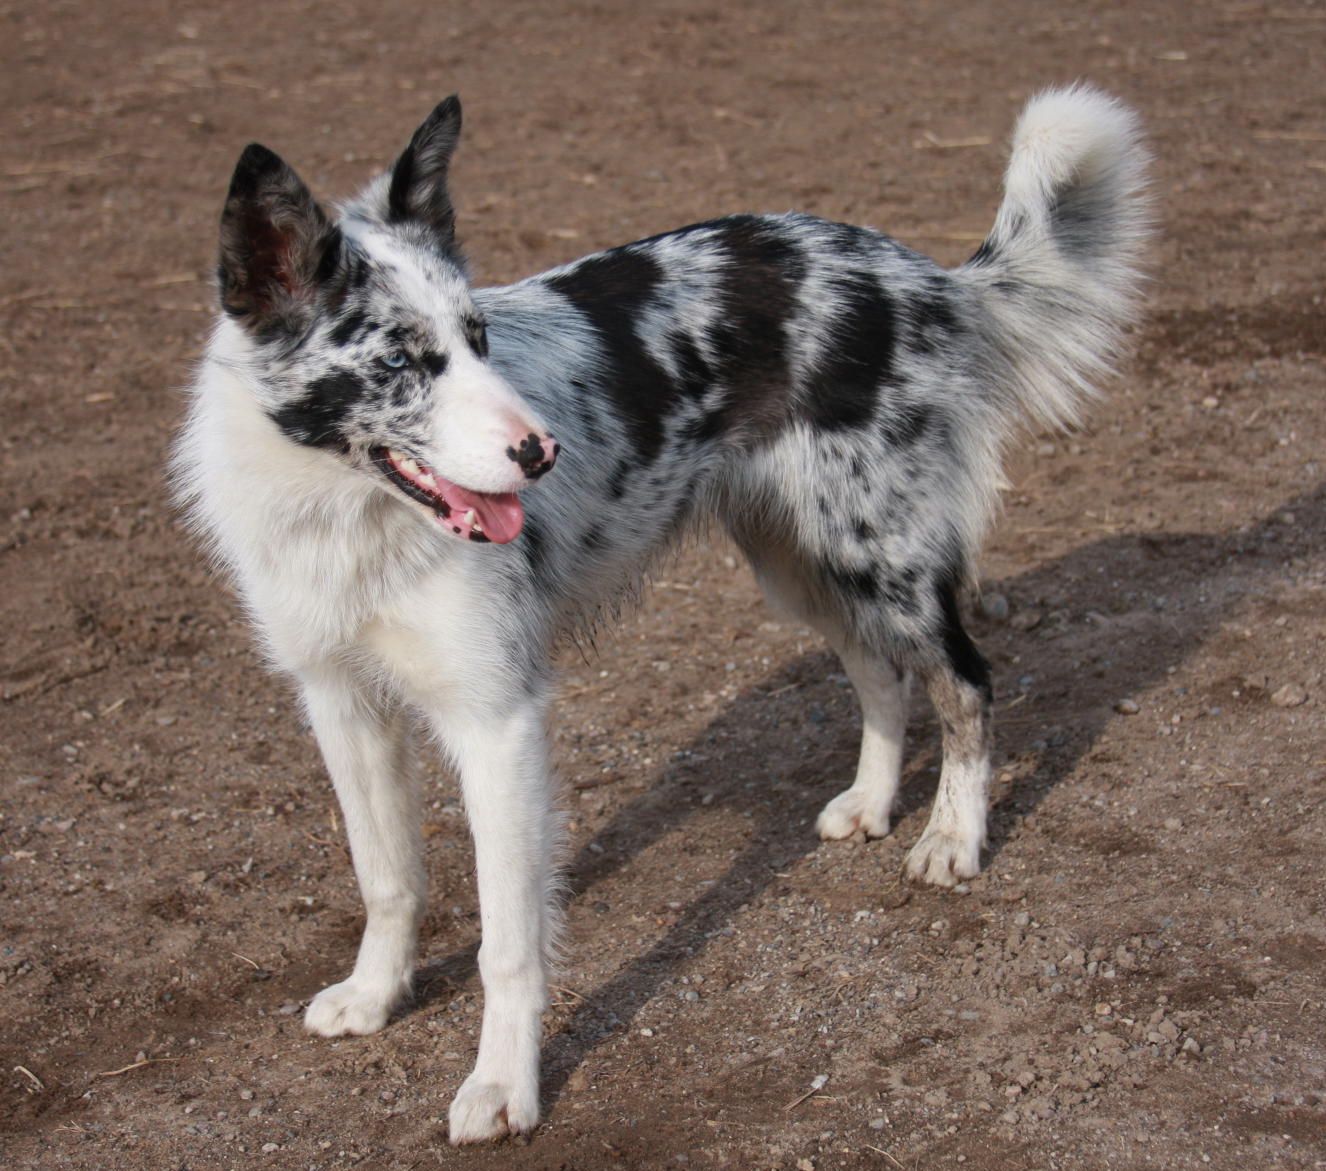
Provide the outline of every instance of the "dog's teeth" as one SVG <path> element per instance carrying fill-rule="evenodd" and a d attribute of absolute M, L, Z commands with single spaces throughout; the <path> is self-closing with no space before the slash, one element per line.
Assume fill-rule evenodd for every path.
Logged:
<path fill-rule="evenodd" d="M 436 482 L 432 474 L 427 472 L 421 472 L 419 476 L 420 482 L 427 488 L 432 489 L 436 489 Z"/>
<path fill-rule="evenodd" d="M 400 462 L 401 469 L 413 476 L 418 476 L 420 473 L 420 469 L 416 461 L 408 458 Z"/>
<path fill-rule="evenodd" d="M 471 509 L 465 513 L 464 518 L 465 522 L 474 528 L 478 528 L 477 516 L 475 510 Z"/>

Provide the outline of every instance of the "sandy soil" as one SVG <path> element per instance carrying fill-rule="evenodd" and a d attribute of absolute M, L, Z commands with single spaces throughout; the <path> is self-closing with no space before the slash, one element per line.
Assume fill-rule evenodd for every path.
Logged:
<path fill-rule="evenodd" d="M 1326 900 L 1324 249 L 1326 245 L 1326 7 L 1313 3 L 1041 5 L 1003 0 L 981 5 L 596 3 L 189 5 L 66 0 L 0 6 L 0 190 L 3 194 L 0 523 L 0 1163 L 13 1168 L 816 1168 L 1320 1168 L 1326 1165 Z M 1151 315 L 1129 375 L 1078 436 L 1031 435 L 1013 451 L 1005 514 L 983 565 L 986 602 L 974 629 L 998 669 L 1000 774 L 986 874 L 955 895 L 899 886 L 899 861 L 922 826 L 937 764 L 934 722 L 917 713 L 901 819 L 888 841 L 819 845 L 812 816 L 850 777 L 860 716 L 836 664 L 814 637 L 765 611 L 745 570 L 717 543 L 688 549 L 587 661 L 568 655 L 556 744 L 575 824 L 569 963 L 546 1027 L 546 1124 L 527 1142 L 452 1152 L 441 1119 L 475 1049 L 479 1002 L 471 857 L 453 782 L 439 775 L 426 812 L 434 902 L 421 950 L 418 1001 L 378 1037 L 330 1042 L 304 1035 L 300 1007 L 350 964 L 361 914 L 329 786 L 284 684 L 261 671 L 235 601 L 182 537 L 164 494 L 162 459 L 207 322 L 215 220 L 234 157 L 254 137 L 283 152 L 323 193 L 346 194 L 391 156 L 437 97 L 463 92 L 468 134 L 456 179 L 463 232 L 480 279 L 505 281 L 582 252 L 727 211 L 800 209 L 876 225 L 950 262 L 965 256 L 991 220 L 1011 120 L 1036 86 L 1090 76 L 1142 110 L 1153 140 L 1161 222 Z"/>

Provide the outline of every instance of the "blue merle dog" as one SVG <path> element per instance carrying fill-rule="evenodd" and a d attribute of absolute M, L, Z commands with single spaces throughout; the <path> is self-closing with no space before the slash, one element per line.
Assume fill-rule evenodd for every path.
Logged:
<path fill-rule="evenodd" d="M 311 1000 L 306 1026 L 322 1036 L 378 1031 L 409 991 L 425 886 L 411 732 L 426 728 L 458 770 L 475 843 L 483 936 L 479 960 L 486 1000 L 477 1063 L 450 1108 L 452 1142 L 530 1130 L 539 1118 L 538 1059 L 555 909 L 560 827 L 545 742 L 554 643 L 617 599 L 688 526 L 708 518 L 726 527 L 772 600 L 821 632 L 841 658 L 863 704 L 864 734 L 855 782 L 826 805 L 817 824 L 824 838 L 887 834 L 900 769 L 909 681 L 919 676 L 943 723 L 943 766 L 932 816 L 905 863 L 910 877 L 946 887 L 977 873 L 985 834 L 991 726 L 991 671 L 961 625 L 960 598 L 997 499 L 1002 446 L 1019 419 L 1070 424 L 1109 368 L 1135 310 L 1145 235 L 1144 158 L 1134 116 L 1107 96 L 1079 86 L 1040 94 L 1017 126 L 1004 199 L 989 237 L 968 263 L 948 271 L 876 231 L 798 215 L 738 215 L 692 226 L 587 257 L 506 288 L 472 289 L 457 244 L 447 175 L 462 123 L 456 98 L 439 104 L 389 171 L 331 219 L 281 158 L 254 144 L 239 159 L 221 220 L 220 315 L 197 378 L 173 469 L 196 526 L 237 583 L 274 664 L 297 680 L 345 817 L 368 920 L 353 973 Z"/>

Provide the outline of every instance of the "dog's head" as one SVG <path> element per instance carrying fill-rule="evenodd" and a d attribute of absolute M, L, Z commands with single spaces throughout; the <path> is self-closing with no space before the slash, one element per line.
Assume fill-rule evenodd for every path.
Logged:
<path fill-rule="evenodd" d="M 457 244 L 447 176 L 462 124 L 460 103 L 453 95 L 433 110 L 394 165 L 333 223 L 294 171 L 276 155 L 258 144 L 248 146 L 237 163 L 221 221 L 219 279 L 221 307 L 242 329 L 253 354 L 249 369 L 263 409 L 290 441 L 321 449 L 379 478 L 384 487 L 414 502 L 449 533 L 470 540 L 508 542 L 519 533 L 524 514 L 516 493 L 553 467 L 558 445 L 517 393 L 489 364 L 486 324 L 474 304 Z"/>

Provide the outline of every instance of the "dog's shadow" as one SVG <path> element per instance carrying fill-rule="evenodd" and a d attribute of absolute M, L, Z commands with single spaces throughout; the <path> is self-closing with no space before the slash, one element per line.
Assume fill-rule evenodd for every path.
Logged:
<path fill-rule="evenodd" d="M 732 701 L 692 744 L 664 767 L 649 789 L 626 805 L 574 858 L 567 873 L 570 898 L 578 899 L 689 819 L 725 809 L 749 818 L 749 842 L 720 878 L 682 910 L 661 939 L 578 1002 L 563 1026 L 545 1045 L 542 1066 L 545 1105 L 557 1100 L 568 1076 L 605 1038 L 626 1028 L 643 1005 L 779 874 L 819 847 L 813 824 L 817 810 L 852 778 L 860 729 L 859 716 L 838 718 L 846 693 L 835 657 L 819 652 L 802 655 Z M 1277 518 L 1292 511 L 1297 540 L 1326 531 L 1325 482 L 1289 501 L 1256 524 L 1227 533 L 1119 534 L 1091 542 L 994 587 L 1023 603 L 1062 595 L 1075 583 L 1110 583 L 1125 573 L 1135 608 L 1113 620 L 1099 613 L 1063 612 L 1049 626 L 1016 636 L 1017 666 L 996 666 L 996 690 L 1004 695 L 995 724 L 1001 756 L 1031 764 L 1027 773 L 992 805 L 988 864 L 1006 845 L 1010 832 L 1091 749 L 1121 697 L 1142 693 L 1185 659 L 1284 563 L 1286 530 Z M 897 825 L 931 799 L 934 786 L 917 783 L 917 775 L 938 761 L 937 735 L 928 717 L 909 726 L 909 761 L 894 818 Z M 418 974 L 419 1007 L 439 1000 L 474 977 L 476 944 L 427 964 Z M 762 770 L 778 761 L 772 776 L 752 776 L 752 734 Z M 1020 680 L 1029 692 L 1014 714 L 1007 710 Z M 894 881 L 894 874 L 880 871 L 881 888 Z"/>

